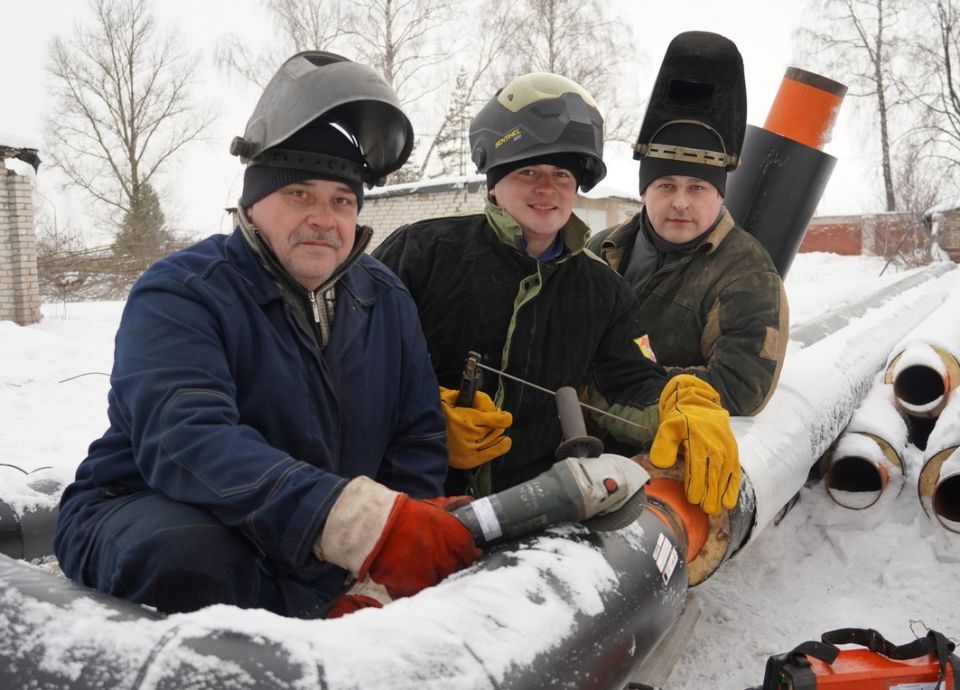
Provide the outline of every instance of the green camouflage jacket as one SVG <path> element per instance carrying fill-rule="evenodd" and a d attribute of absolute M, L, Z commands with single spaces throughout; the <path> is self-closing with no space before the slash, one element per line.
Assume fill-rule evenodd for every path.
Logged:
<path fill-rule="evenodd" d="M 709 382 L 720 393 L 723 404 L 734 415 L 754 415 L 763 408 L 775 388 L 788 340 L 788 309 L 784 286 L 767 253 L 755 238 L 737 225 L 725 208 L 715 227 L 694 251 L 661 266 L 642 285 L 632 285 L 641 303 L 640 320 L 647 330 L 653 355 L 673 375 L 681 373 L 693 374 Z M 590 239 L 587 247 L 622 275 L 641 222 L 642 211 L 622 225 L 605 230 Z"/>

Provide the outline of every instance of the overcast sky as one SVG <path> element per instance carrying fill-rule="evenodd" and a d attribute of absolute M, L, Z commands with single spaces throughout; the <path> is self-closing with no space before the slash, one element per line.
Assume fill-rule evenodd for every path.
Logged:
<path fill-rule="evenodd" d="M 239 163 L 226 152 L 230 139 L 241 131 L 259 93 L 241 80 L 213 68 L 213 49 L 218 39 L 229 32 L 246 37 L 252 42 L 269 40 L 270 22 L 258 0 L 157 0 L 157 14 L 162 27 L 175 27 L 186 47 L 198 56 L 202 69 L 202 91 L 221 115 L 206 141 L 194 145 L 178 161 L 168 183 L 168 218 L 197 237 L 228 229 L 222 209 L 237 199 L 241 179 Z M 681 3 L 622 0 L 618 2 L 633 25 L 637 53 L 645 66 L 636 86 L 645 100 L 668 42 L 678 33 L 689 30 L 715 31 L 735 40 L 743 56 L 748 90 L 748 123 L 762 126 L 787 66 L 811 67 L 795 61 L 791 35 L 801 21 L 811 21 L 804 1 L 740 0 L 686 0 Z M 44 66 L 51 37 L 68 34 L 77 19 L 88 17 L 87 4 L 81 0 L 0 0 L 0 26 L 5 27 L 0 77 L 0 137 L 21 139 L 42 146 L 42 120 L 47 107 Z M 819 209 L 819 214 L 852 213 L 879 210 L 871 145 L 865 145 L 863 134 L 870 126 L 848 100 L 842 107 L 833 138 L 825 150 L 839 160 Z M 605 155 L 610 172 L 604 184 L 625 191 L 635 191 L 637 164 L 630 158 L 628 146 L 608 146 Z M 86 214 L 87 206 L 75 196 L 71 201 L 61 192 L 59 175 L 41 166 L 37 189 L 56 205 L 59 221 Z M 843 75 L 825 75 L 843 83 Z"/>

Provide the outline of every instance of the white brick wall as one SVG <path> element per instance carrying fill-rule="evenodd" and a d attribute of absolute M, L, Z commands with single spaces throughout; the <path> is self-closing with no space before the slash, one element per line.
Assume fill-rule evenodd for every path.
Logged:
<path fill-rule="evenodd" d="M 4 168 L 0 162 L 0 320 L 10 320 L 24 326 L 40 321 L 40 296 L 32 206 L 32 187 L 29 179 Z"/>

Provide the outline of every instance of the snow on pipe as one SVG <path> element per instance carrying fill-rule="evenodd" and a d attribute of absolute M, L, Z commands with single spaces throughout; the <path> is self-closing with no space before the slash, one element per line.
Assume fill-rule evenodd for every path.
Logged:
<path fill-rule="evenodd" d="M 686 599 L 687 573 L 677 537 L 652 511 L 644 511 L 635 523 L 617 532 L 599 533 L 577 525 L 562 526 L 495 550 L 476 565 L 415 596 L 329 622 L 285 618 L 265 611 L 216 606 L 192 613 L 164 616 L 46 573 L 25 562 L 0 556 L 0 686 L 82 690 L 105 687 L 355 688 L 620 688 L 635 665 L 644 660 L 679 616 Z"/>
<path fill-rule="evenodd" d="M 960 533 L 960 395 L 953 395 L 938 419 L 928 439 L 925 455 L 925 460 L 918 479 L 918 496 L 925 513 L 934 518 L 946 529 L 955 533 Z"/>
<path fill-rule="evenodd" d="M 888 358 L 886 369 L 886 381 L 893 384 L 898 405 L 904 413 L 914 417 L 935 418 L 940 415 L 953 391 L 960 383 L 960 319 L 956 319 L 960 311 L 960 291 L 949 298 L 894 347 Z"/>
<path fill-rule="evenodd" d="M 943 261 L 912 271 L 905 277 L 857 301 L 837 307 L 806 321 L 791 326 L 789 336 L 791 341 L 802 347 L 812 344 L 845 326 L 853 319 L 861 317 L 868 309 L 874 309 L 887 300 L 903 292 L 909 288 L 953 270 L 957 267 L 953 262 Z"/>
<path fill-rule="evenodd" d="M 892 385 L 883 382 L 882 376 L 874 385 L 854 413 L 850 422 L 829 453 L 825 481 L 828 494 L 839 505 L 853 509 L 863 509 L 876 505 L 882 496 L 896 496 L 903 489 L 905 470 L 903 459 L 908 442 L 907 423 L 894 404 Z"/>
<path fill-rule="evenodd" d="M 43 471 L 28 472 L 16 466 L 6 463 L 0 463 L 0 475 L 2 479 L 0 495 L 0 554 L 27 560 L 38 558 L 52 553 L 52 540 L 55 526 L 59 496 L 66 484 L 66 477 Z"/>
<path fill-rule="evenodd" d="M 794 67 L 788 67 L 763 128 L 747 125 L 741 155 L 742 165 L 728 177 L 725 205 L 741 226 L 757 238 L 767 250 L 781 276 L 786 276 L 836 163 L 836 159 L 820 150 L 828 140 L 841 103 L 847 89 L 844 85 L 822 76 Z"/>

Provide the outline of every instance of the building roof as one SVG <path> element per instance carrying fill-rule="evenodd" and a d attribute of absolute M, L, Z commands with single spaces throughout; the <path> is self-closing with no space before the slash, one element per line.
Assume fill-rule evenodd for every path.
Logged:
<path fill-rule="evenodd" d="M 475 174 L 464 176 L 451 176 L 427 179 L 416 182 L 384 186 L 365 191 L 365 198 L 385 198 L 418 194 L 435 194 L 466 189 L 469 193 L 479 192 L 486 183 L 486 176 L 482 174 Z M 610 198 L 616 198 L 634 201 L 639 200 L 639 194 L 624 191 L 600 184 L 592 189 L 587 193 L 580 193 L 586 197 L 595 199 Z"/>

